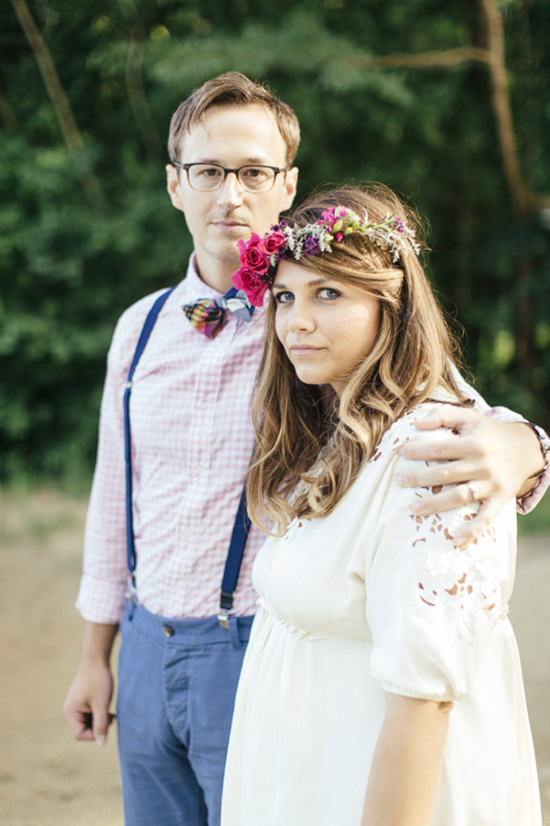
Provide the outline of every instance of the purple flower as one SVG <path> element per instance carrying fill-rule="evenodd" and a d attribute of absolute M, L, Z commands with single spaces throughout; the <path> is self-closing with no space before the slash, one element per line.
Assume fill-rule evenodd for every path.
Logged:
<path fill-rule="evenodd" d="M 303 248 L 303 254 L 307 256 L 315 255 L 320 253 L 321 251 L 320 243 L 318 238 L 314 236 L 306 237 Z"/>

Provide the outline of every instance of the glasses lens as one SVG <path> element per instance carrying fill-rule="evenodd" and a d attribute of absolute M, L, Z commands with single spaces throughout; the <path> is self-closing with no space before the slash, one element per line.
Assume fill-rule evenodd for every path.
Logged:
<path fill-rule="evenodd" d="M 273 169 L 265 166 L 244 166 L 239 171 L 239 180 L 244 189 L 251 192 L 265 192 L 270 190 L 273 185 L 275 177 L 275 173 Z"/>
<path fill-rule="evenodd" d="M 209 164 L 194 164 L 188 168 L 189 185 L 194 189 L 201 191 L 209 191 L 218 189 L 222 184 L 224 177 L 224 172 L 223 167 Z"/>
<path fill-rule="evenodd" d="M 189 183 L 193 189 L 201 191 L 213 191 L 219 189 L 225 179 L 225 171 L 223 167 L 213 164 L 192 164 L 187 170 Z M 273 186 L 276 173 L 271 167 L 251 165 L 239 168 L 238 177 L 241 187 L 250 192 L 268 192 Z"/>

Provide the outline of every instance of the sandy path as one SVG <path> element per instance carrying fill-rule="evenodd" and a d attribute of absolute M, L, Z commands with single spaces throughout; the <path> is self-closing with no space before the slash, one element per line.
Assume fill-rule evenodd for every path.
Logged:
<path fill-rule="evenodd" d="M 3 826 L 122 826 L 119 781 L 114 737 L 105 749 L 72 741 L 60 708 L 77 664 L 82 624 L 73 607 L 80 573 L 80 550 L 85 504 L 48 491 L 25 499 L 4 494 L 0 503 L 0 619 L 3 632 L 0 647 L 0 821 Z M 545 806 L 545 826 L 550 826 L 550 647 L 547 642 L 550 625 L 550 541 L 546 536 L 522 541 L 516 589 L 511 613 L 521 649 Z"/>

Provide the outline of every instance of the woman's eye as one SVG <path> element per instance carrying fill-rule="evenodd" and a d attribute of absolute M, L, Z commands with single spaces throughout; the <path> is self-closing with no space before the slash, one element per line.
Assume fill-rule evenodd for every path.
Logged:
<path fill-rule="evenodd" d="M 293 300 L 294 296 L 290 291 L 281 291 L 275 295 L 275 299 L 276 303 L 280 304 L 284 304 L 289 302 Z"/>
<path fill-rule="evenodd" d="M 330 300 L 334 299 L 340 296 L 341 294 L 339 291 L 333 288 L 324 288 L 319 291 L 319 297 Z"/>

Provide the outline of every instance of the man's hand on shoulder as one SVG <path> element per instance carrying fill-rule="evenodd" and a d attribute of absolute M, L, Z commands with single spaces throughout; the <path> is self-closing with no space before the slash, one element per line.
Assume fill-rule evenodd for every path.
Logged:
<path fill-rule="evenodd" d="M 446 438 L 434 440 L 408 441 L 399 448 L 398 453 L 408 459 L 440 463 L 401 473 L 398 482 L 405 487 L 430 487 L 435 489 L 432 495 L 410 505 L 415 513 L 425 514 L 454 509 L 477 499 L 482 503 L 475 518 L 467 522 L 453 537 L 458 547 L 465 547 L 494 520 L 504 505 L 512 499 L 526 494 L 535 482 L 534 476 L 541 470 L 543 460 L 538 439 L 529 426 L 522 423 L 505 423 L 471 409 L 440 404 L 437 409 L 414 423 L 417 428 L 426 431 L 445 427 L 455 432 Z M 438 487 L 452 485 L 450 489 L 438 492 Z"/>

